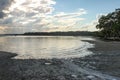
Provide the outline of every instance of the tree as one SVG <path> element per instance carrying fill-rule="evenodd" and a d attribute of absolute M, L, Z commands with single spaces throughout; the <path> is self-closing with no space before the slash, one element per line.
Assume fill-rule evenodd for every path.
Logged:
<path fill-rule="evenodd" d="M 106 15 L 101 16 L 101 18 L 100 18 L 96 27 L 97 28 L 100 30 L 99 33 L 100 36 L 106 39 L 111 39 L 109 38 L 114 39 L 120 39 L 120 9 L 116 9 L 115 11 Z"/>

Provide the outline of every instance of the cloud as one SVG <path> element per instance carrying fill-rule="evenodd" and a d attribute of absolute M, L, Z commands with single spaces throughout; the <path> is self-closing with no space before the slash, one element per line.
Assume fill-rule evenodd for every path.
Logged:
<path fill-rule="evenodd" d="M 85 14 L 87 14 L 87 11 L 84 9 L 80 9 L 76 12 L 72 13 L 67 13 L 61 12 L 55 15 L 54 17 L 59 18 L 74 17 L 75 17 Z"/>
<path fill-rule="evenodd" d="M 55 0 L 0 0 L 0 27 L 0 31 L 4 33 L 21 33 L 25 32 L 38 31 L 69 31 L 73 30 L 73 31 L 82 29 L 81 28 L 81 26 L 88 27 L 88 25 L 91 25 L 92 27 L 92 22 L 91 24 L 81 25 L 82 21 L 87 20 L 83 17 L 82 16 L 86 14 L 87 14 L 87 10 L 83 9 L 79 9 L 73 12 L 68 13 L 66 12 L 57 12 L 53 14 L 54 10 L 55 10 L 54 5 L 56 4 Z"/>
<path fill-rule="evenodd" d="M 17 13 L 19 11 L 20 12 L 32 14 L 30 13 L 36 13 L 34 14 L 39 13 L 44 13 L 44 14 L 52 12 L 54 9 L 51 5 L 54 5 L 56 3 L 52 0 L 14 0 L 14 2 L 10 8 L 9 9 L 10 12 L 16 12 L 13 10 L 17 10 Z"/>
<path fill-rule="evenodd" d="M 21 32 L 36 31 L 67 31 L 73 29 L 74 26 L 75 28 L 75 24 L 78 22 L 85 20 L 85 18 L 81 18 L 82 15 L 87 14 L 87 11 L 83 9 L 80 9 L 74 12 L 70 13 L 60 12 L 53 15 L 53 14 L 50 13 L 53 12 L 54 8 L 52 7 L 55 3 L 54 1 L 50 0 L 34 0 L 34 2 L 25 2 L 28 0 L 25 0 L 21 2 L 16 2 L 19 0 L 15 0 L 15 1 L 6 12 L 9 13 L 8 17 L 7 17 L 2 21 L 1 21 L 5 26 L 9 26 L 10 28 L 9 32 L 13 32 L 13 31 L 17 32 Z M 47 9 L 51 9 L 52 10 L 47 10 Z M 23 30 L 21 31 L 17 31 L 19 30 Z M 36 7 L 35 5 L 36 3 Z M 40 8 L 42 9 L 39 9 Z M 18 27 L 18 30 L 17 29 Z M 13 29 L 15 30 L 12 30 Z"/>
<path fill-rule="evenodd" d="M 0 0 L 0 18 L 6 17 L 5 16 L 4 10 L 7 10 L 11 4 L 12 4 L 13 0 Z"/>
<path fill-rule="evenodd" d="M 50 17 L 47 19 L 46 20 L 47 24 L 48 22 L 47 27 L 45 31 L 66 31 L 75 30 L 76 26 L 77 23 L 80 22 L 84 21 L 86 19 L 81 17 L 81 16 L 88 13 L 87 12 L 87 11 L 83 9 L 79 9 L 79 10 L 72 13 L 70 13 L 60 12 L 56 14 L 51 17 Z"/>
<path fill-rule="evenodd" d="M 8 27 L 4 26 L 0 26 L 0 34 L 2 34 L 7 33 L 5 32 Z"/>
<path fill-rule="evenodd" d="M 89 23 L 82 25 L 82 27 L 78 29 L 81 31 L 97 31 L 96 26 L 98 22 L 97 20 L 94 20 Z"/>
<path fill-rule="evenodd" d="M 20 23 L 28 21 L 29 24 L 29 21 L 34 19 L 38 20 L 39 18 L 43 18 L 42 17 L 47 15 L 48 14 L 52 13 L 54 10 L 54 8 L 52 6 L 56 3 L 52 0 L 14 0 L 14 2 L 11 6 L 8 11 L 8 13 L 14 17 L 14 23 L 20 22 Z"/>
<path fill-rule="evenodd" d="M 53 4 L 54 5 L 57 3 L 53 0 L 13 0 L 15 1 L 11 0 L 0 0 L 0 18 L 3 18 L 4 16 L 4 19 L 0 19 L 0 25 L 2 26 L 15 27 L 15 30 L 17 25 L 18 29 L 20 28 L 18 27 L 23 27 L 24 30 L 24 27 L 28 28 L 29 31 L 29 28 L 39 23 L 41 23 L 41 20 L 48 15 L 50 15 L 54 10 Z M 13 27 L 12 29 L 14 29 Z M 12 32 L 11 30 L 10 32 Z"/>
<path fill-rule="evenodd" d="M 98 21 L 102 15 L 107 15 L 105 14 L 99 13 L 101 14 L 97 14 L 96 17 L 96 19 L 91 21 L 92 22 L 87 23 L 83 25 L 82 26 L 79 30 L 82 31 L 98 31 L 98 28 L 97 30 L 96 26 L 98 23 Z"/>
<path fill-rule="evenodd" d="M 0 12 L 0 18 L 3 18 L 5 15 L 3 12 Z"/>

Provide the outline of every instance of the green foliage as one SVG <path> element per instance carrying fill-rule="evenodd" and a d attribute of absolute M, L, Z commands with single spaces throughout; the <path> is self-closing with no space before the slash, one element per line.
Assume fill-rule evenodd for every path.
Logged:
<path fill-rule="evenodd" d="M 118 38 L 120 39 L 120 9 L 116 9 L 114 12 L 110 13 L 105 16 L 106 15 L 101 16 L 101 17 L 98 22 L 100 23 L 95 27 L 100 30 L 99 35 L 101 37 L 105 38 L 106 39 L 111 38 L 115 38 L 113 39 Z"/>

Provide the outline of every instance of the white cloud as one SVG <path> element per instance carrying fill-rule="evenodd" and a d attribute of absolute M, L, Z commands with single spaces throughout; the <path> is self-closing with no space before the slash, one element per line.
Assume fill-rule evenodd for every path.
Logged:
<path fill-rule="evenodd" d="M 50 31 L 67 31 L 74 30 L 76 27 L 76 23 L 81 22 L 85 20 L 85 18 L 81 18 L 82 15 L 87 14 L 86 10 L 82 9 L 79 9 L 78 11 L 71 13 L 60 12 L 55 15 L 54 15 L 51 17 L 47 18 L 49 19 L 45 19 L 48 20 L 49 25 L 46 26 L 48 26 L 47 30 Z"/>
<path fill-rule="evenodd" d="M 56 18 L 65 18 L 72 17 L 76 17 L 80 16 L 84 14 L 87 14 L 87 11 L 84 9 L 79 9 L 79 10 L 73 13 L 66 13 L 62 12 L 58 13 L 55 15 L 53 16 Z"/>
<path fill-rule="evenodd" d="M 83 31 L 97 31 L 96 26 L 98 22 L 97 20 L 94 20 L 89 23 L 82 25 L 82 27 L 78 30 Z"/>
<path fill-rule="evenodd" d="M 14 3 L 13 1 L 10 3 L 9 4 L 10 7 L 7 7 L 7 9 L 2 9 L 3 13 L 6 13 L 7 15 L 7 16 L 0 20 L 0 24 L 2 27 L 1 26 L 0 30 L 7 33 L 17 33 L 33 31 L 67 31 L 74 30 L 72 31 L 78 30 L 82 30 L 81 28 L 82 26 L 87 29 L 89 26 L 93 26 L 93 21 L 91 24 L 81 25 L 82 21 L 87 20 L 81 16 L 87 14 L 87 11 L 84 9 L 79 9 L 76 11 L 69 13 L 61 12 L 55 13 L 57 14 L 52 14 L 54 10 L 54 5 L 56 4 L 55 0 L 14 0 Z M 8 26 L 3 30 L 3 28 L 4 26 Z"/>
<path fill-rule="evenodd" d="M 15 27 L 16 29 L 16 25 L 17 26 L 19 30 L 19 27 L 28 27 L 28 32 L 29 30 L 29 28 L 39 23 L 43 24 L 41 23 L 41 19 L 42 21 L 43 17 L 47 17 L 46 16 L 51 14 L 54 10 L 53 4 L 54 5 L 57 3 L 53 0 L 13 0 L 15 1 L 11 3 L 10 7 L 7 8 L 9 9 L 3 9 L 1 10 L 9 16 L 4 17 L 4 19 L 1 19 L 0 25 L 4 25 L 9 27 Z M 1 16 L 0 17 L 3 17 L 3 15 L 4 14 L 0 13 Z M 2 0 L 3 3 L 4 0 Z M 11 28 L 13 29 L 15 29 L 13 28 Z"/>
<path fill-rule="evenodd" d="M 96 16 L 96 19 L 91 21 L 90 23 L 87 23 L 83 25 L 82 26 L 79 30 L 82 31 L 98 31 L 98 28 L 97 30 L 96 26 L 98 23 L 98 21 L 102 15 L 107 15 L 105 14 L 99 13 L 101 14 L 97 14 Z"/>
<path fill-rule="evenodd" d="M 56 3 L 52 0 L 14 0 L 14 2 L 9 9 L 10 12 L 14 12 L 16 10 L 26 13 L 29 13 L 27 12 L 32 13 L 30 12 L 37 13 L 50 13 L 54 8 L 50 5 L 54 5 Z"/>

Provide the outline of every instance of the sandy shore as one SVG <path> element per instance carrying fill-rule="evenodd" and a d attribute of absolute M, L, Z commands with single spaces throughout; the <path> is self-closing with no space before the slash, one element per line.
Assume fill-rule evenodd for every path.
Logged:
<path fill-rule="evenodd" d="M 82 58 L 66 59 L 14 59 L 13 57 L 17 55 L 13 53 L 4 52 L 0 52 L 0 80 L 120 80 L 120 42 L 106 42 L 98 40 L 94 40 L 96 41 L 86 41 L 96 45 L 94 46 L 96 47 L 88 49 L 94 53 L 94 54 Z"/>

